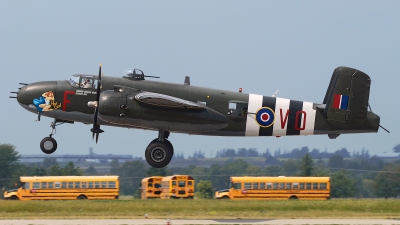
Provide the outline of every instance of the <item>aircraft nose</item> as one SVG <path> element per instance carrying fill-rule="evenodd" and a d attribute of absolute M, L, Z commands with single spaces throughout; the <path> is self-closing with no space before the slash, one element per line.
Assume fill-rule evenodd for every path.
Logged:
<path fill-rule="evenodd" d="M 51 91 L 54 92 L 56 91 L 57 83 L 57 81 L 44 81 L 42 82 L 38 82 L 25 85 L 18 91 L 17 96 L 17 101 L 21 104 L 28 106 L 33 103 L 34 99 L 39 99 L 43 94 Z"/>
<path fill-rule="evenodd" d="M 20 88 L 20 89 L 17 93 L 17 100 L 20 104 L 24 104 L 25 103 L 26 105 L 26 94 L 25 94 L 27 87 L 27 85 L 24 85 L 24 86 Z"/>

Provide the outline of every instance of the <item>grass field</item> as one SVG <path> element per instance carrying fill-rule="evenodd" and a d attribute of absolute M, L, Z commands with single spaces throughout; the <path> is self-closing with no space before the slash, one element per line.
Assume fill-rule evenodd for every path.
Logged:
<path fill-rule="evenodd" d="M 125 200 L 103 201 L 76 200 L 64 201 L 12 201 L 0 200 L 0 219 L 52 219 L 96 218 L 105 219 L 120 219 L 124 218 L 141 219 L 147 214 L 149 218 L 188 219 L 206 219 L 251 218 L 255 219 L 266 218 L 377 218 L 400 218 L 400 200 L 393 200 L 373 199 L 375 200 L 342 199 L 323 201 L 260 201 L 254 200 L 250 201 L 214 200 L 204 200 L 200 199 L 190 200 L 180 200 Z"/>

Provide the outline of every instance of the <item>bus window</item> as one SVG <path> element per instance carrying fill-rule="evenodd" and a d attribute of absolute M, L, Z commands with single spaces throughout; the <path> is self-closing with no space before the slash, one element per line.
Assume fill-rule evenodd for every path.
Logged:
<path fill-rule="evenodd" d="M 313 189 L 318 189 L 318 183 L 313 183 Z"/>
<path fill-rule="evenodd" d="M 292 189 L 292 183 L 286 183 L 286 189 L 290 189 L 288 190 Z"/>
<path fill-rule="evenodd" d="M 278 189 L 285 189 L 285 183 L 280 183 L 280 188 Z"/>
<path fill-rule="evenodd" d="M 311 189 L 311 183 L 306 183 L 306 189 Z"/>
<path fill-rule="evenodd" d="M 95 182 L 95 188 L 100 188 L 100 182 Z"/>
<path fill-rule="evenodd" d="M 178 185 L 179 183 L 179 187 L 185 187 L 186 186 L 186 182 L 184 181 L 179 181 Z"/>
<path fill-rule="evenodd" d="M 291 188 L 296 189 L 298 189 L 298 185 L 300 184 L 296 183 L 293 183 L 293 187 Z"/>
<path fill-rule="evenodd" d="M 253 189 L 258 189 L 258 184 L 260 183 L 253 183 Z"/>
<path fill-rule="evenodd" d="M 172 187 L 176 187 L 176 181 L 172 181 Z"/>
<path fill-rule="evenodd" d="M 33 182 L 33 189 L 39 189 L 40 187 L 40 183 L 38 182 Z"/>
<path fill-rule="evenodd" d="M 102 187 L 103 188 L 107 188 L 107 183 L 108 182 L 104 181 L 103 180 L 101 188 Z"/>
<path fill-rule="evenodd" d="M 75 182 L 75 188 L 80 188 L 80 182 Z"/>
<path fill-rule="evenodd" d="M 59 189 L 61 184 L 60 182 L 54 182 L 54 184 L 55 188 Z"/>
<path fill-rule="evenodd" d="M 252 189 L 252 187 L 251 183 L 244 183 L 244 189 Z"/>
<path fill-rule="evenodd" d="M 260 189 L 265 189 L 265 183 L 260 183 Z"/>
<path fill-rule="evenodd" d="M 109 188 L 116 188 L 115 183 L 116 182 L 113 181 L 109 182 Z"/>
<path fill-rule="evenodd" d="M 273 189 L 278 189 L 278 183 L 274 183 L 273 185 Z"/>
<path fill-rule="evenodd" d="M 234 190 L 235 189 L 241 190 L 242 189 L 241 185 L 242 187 L 241 183 L 234 183 L 233 186 Z"/>
<path fill-rule="evenodd" d="M 164 181 L 163 183 L 162 181 L 162 188 L 165 189 L 169 189 L 169 182 L 168 181 Z"/>
<path fill-rule="evenodd" d="M 73 186 L 73 182 L 68 182 L 68 188 L 73 189 L 71 188 L 75 188 Z"/>
<path fill-rule="evenodd" d="M 304 189 L 304 183 L 300 183 L 300 189 Z"/>
<path fill-rule="evenodd" d="M 193 182 L 192 181 L 188 181 L 188 187 L 192 187 L 193 186 Z"/>
<path fill-rule="evenodd" d="M 327 188 L 327 184 L 325 183 L 320 183 L 320 189 L 322 190 L 326 190 Z"/>
<path fill-rule="evenodd" d="M 62 187 L 63 189 L 67 188 L 67 182 L 62 182 Z"/>
<path fill-rule="evenodd" d="M 25 189 L 29 189 L 30 187 L 30 182 L 26 182 L 26 184 L 25 182 L 23 188 Z"/>
<path fill-rule="evenodd" d="M 88 186 L 89 188 L 93 188 L 93 182 L 88 182 Z"/>
<path fill-rule="evenodd" d="M 156 188 L 161 188 L 161 184 L 157 183 L 153 186 Z M 190 188 L 192 186 L 192 182 L 190 181 L 188 183 Z"/>
<path fill-rule="evenodd" d="M 272 189 L 272 183 L 267 183 L 267 188 L 265 189 Z"/>
<path fill-rule="evenodd" d="M 48 187 L 49 189 L 53 189 L 53 182 L 48 182 Z"/>
<path fill-rule="evenodd" d="M 152 183 L 148 183 L 148 186 L 146 187 L 151 188 L 153 187 Z"/>
<path fill-rule="evenodd" d="M 42 182 L 41 184 L 41 188 L 44 189 L 48 188 L 47 187 L 47 182 Z"/>
<path fill-rule="evenodd" d="M 82 182 L 81 184 L 82 188 L 87 188 L 87 182 Z"/>

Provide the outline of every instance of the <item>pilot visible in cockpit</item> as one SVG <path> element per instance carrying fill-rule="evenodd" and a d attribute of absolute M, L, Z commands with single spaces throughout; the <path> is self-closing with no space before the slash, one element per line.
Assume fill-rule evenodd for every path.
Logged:
<path fill-rule="evenodd" d="M 81 85 L 81 88 L 92 88 L 92 84 L 91 79 L 85 78 L 82 80 L 80 87 Z"/>

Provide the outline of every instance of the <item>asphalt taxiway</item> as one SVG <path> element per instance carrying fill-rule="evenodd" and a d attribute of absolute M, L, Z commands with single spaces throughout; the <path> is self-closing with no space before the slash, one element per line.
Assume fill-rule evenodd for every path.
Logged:
<path fill-rule="evenodd" d="M 400 219 L 222 219 L 198 220 L 176 219 L 171 220 L 161 219 L 90 219 L 83 219 L 61 220 L 27 220 L 25 219 L 21 220 L 15 219 L 13 220 L 0 220 L 0 225 L 90 225 L 94 224 L 99 225 L 127 225 L 150 224 L 165 224 L 169 225 L 184 224 L 294 224 L 296 225 L 305 224 L 309 225 L 314 224 L 339 224 L 343 225 L 348 224 L 356 225 L 373 224 L 381 224 L 386 225 L 393 224 L 400 225 Z"/>

